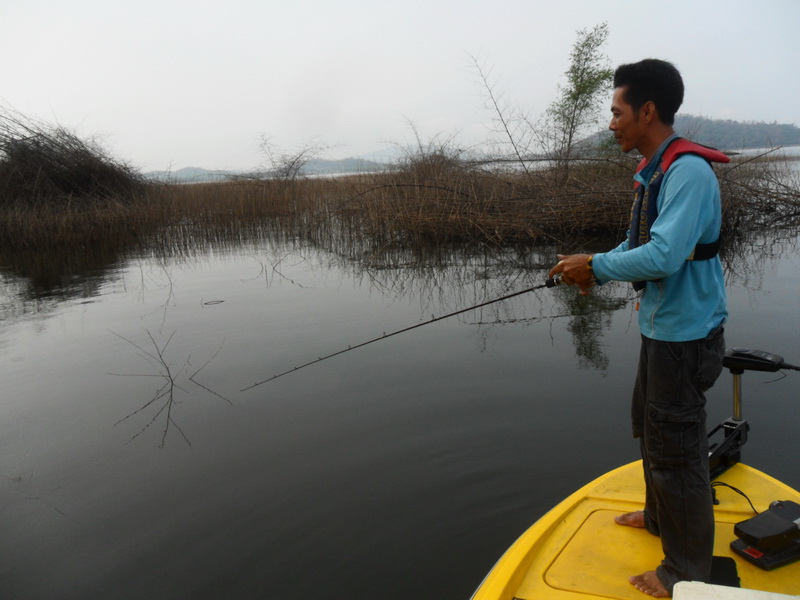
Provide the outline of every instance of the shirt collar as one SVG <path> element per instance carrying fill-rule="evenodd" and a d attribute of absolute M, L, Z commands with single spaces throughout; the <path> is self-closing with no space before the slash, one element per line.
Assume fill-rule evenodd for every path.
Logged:
<path fill-rule="evenodd" d="M 675 139 L 679 137 L 677 133 L 674 133 L 667 138 L 666 138 L 658 148 L 651 159 L 634 177 L 638 181 L 646 186 L 655 171 L 657 165 L 660 164 L 662 155 L 671 142 Z"/>

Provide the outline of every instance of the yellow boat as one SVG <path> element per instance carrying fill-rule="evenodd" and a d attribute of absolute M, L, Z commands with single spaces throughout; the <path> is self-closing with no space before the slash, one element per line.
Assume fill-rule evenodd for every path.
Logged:
<path fill-rule="evenodd" d="M 613 517 L 643 508 L 645 494 L 641 461 L 636 461 L 605 474 L 568 497 L 535 523 L 509 548 L 473 595 L 473 600 L 581 600 L 600 599 L 641 600 L 649 597 L 629 584 L 628 577 L 654 569 L 663 559 L 660 540 L 645 530 L 617 525 Z M 728 566 L 735 565 L 741 588 L 677 584 L 674 598 L 772 598 L 800 594 L 800 561 L 766 570 L 732 548 L 730 544 L 738 539 L 734 526 L 755 516 L 753 506 L 765 512 L 775 500 L 800 503 L 800 492 L 760 471 L 738 462 L 741 446 L 746 442 L 749 426 L 741 417 L 741 375 L 744 370 L 776 371 L 785 368 L 798 368 L 785 364 L 780 356 L 746 349 L 728 350 L 724 364 L 734 375 L 734 415 L 711 432 L 711 470 L 716 499 L 715 514 L 716 529 L 714 555 L 727 559 Z M 755 557 L 760 553 L 750 547 L 749 552 Z M 719 434 L 724 438 L 718 443 L 712 442 Z M 800 551 L 800 533 L 795 544 Z M 751 595 L 741 595 L 746 590 L 752 590 Z"/>

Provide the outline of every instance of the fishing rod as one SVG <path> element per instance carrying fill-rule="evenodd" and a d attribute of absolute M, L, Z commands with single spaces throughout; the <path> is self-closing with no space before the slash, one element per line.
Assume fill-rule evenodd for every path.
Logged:
<path fill-rule="evenodd" d="M 561 275 L 557 275 L 547 279 L 545 283 L 531 287 L 494 299 L 438 317 L 389 333 L 366 341 L 318 358 L 287 370 L 255 383 L 242 389 L 243 392 L 289 374 L 339 355 L 417 328 L 495 303 L 507 300 L 526 293 L 544 288 L 553 288 L 561 283 Z"/>

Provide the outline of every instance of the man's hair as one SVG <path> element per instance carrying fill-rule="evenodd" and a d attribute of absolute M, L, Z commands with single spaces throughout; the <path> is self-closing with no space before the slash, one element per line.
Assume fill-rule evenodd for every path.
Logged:
<path fill-rule="evenodd" d="M 682 77 L 674 65 L 666 61 L 655 59 L 646 59 L 637 63 L 625 64 L 618 67 L 615 72 L 613 82 L 614 88 L 625 87 L 623 98 L 626 103 L 631 105 L 636 112 L 647 102 L 651 101 L 655 104 L 660 120 L 667 125 L 673 125 L 675 114 L 683 101 L 684 89 Z"/>

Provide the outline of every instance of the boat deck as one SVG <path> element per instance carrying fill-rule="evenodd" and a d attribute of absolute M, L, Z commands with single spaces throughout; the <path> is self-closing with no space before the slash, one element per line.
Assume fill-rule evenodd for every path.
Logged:
<path fill-rule="evenodd" d="M 562 502 L 525 532 L 500 560 L 475 595 L 474 599 L 569 600 L 596 598 L 641 600 L 646 597 L 628 582 L 628 577 L 655 568 L 663 557 L 659 539 L 643 529 L 620 526 L 614 523 L 614 516 L 643 508 L 643 487 L 641 460 L 614 470 L 589 484 Z M 735 559 L 742 587 L 784 594 L 800 594 L 800 562 L 765 572 L 732 552 L 728 544 L 736 538 L 733 532 L 734 524 L 755 516 L 746 499 L 729 488 L 717 487 L 715 555 Z M 800 493 L 759 471 L 738 463 L 717 479 L 742 490 L 759 510 L 765 510 L 773 500 L 792 500 L 800 503 Z"/>

